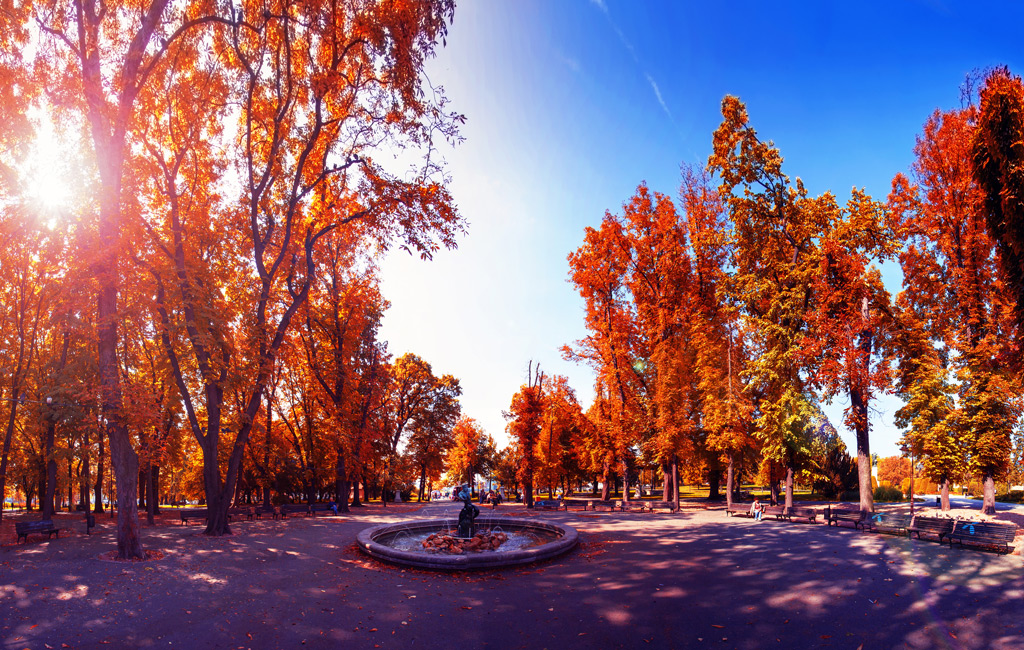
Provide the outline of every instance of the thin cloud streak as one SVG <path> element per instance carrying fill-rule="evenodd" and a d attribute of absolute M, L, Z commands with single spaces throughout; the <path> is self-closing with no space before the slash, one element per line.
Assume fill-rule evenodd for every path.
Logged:
<path fill-rule="evenodd" d="M 663 97 L 657 84 L 641 63 L 637 54 L 632 44 L 627 38 L 612 18 L 609 10 L 604 0 L 590 0 L 590 2 L 602 12 L 615 33 L 632 58 L 634 62 L 644 75 L 652 89 L 659 104 L 669 118 L 674 121 L 672 114 Z"/>
<path fill-rule="evenodd" d="M 645 74 L 646 78 L 653 90 L 660 105 L 669 118 L 672 119 L 672 114 L 663 98 L 659 88 L 657 84 L 650 74 Z"/>

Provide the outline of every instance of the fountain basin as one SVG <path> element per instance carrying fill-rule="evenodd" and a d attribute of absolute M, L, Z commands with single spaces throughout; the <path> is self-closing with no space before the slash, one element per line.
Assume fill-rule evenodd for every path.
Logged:
<path fill-rule="evenodd" d="M 548 540 L 531 547 L 505 551 L 500 550 L 476 552 L 459 555 L 451 555 L 414 550 L 403 550 L 389 546 L 385 542 L 403 534 L 415 536 L 454 528 L 452 519 L 419 520 L 366 528 L 357 535 L 357 543 L 362 551 L 377 559 L 404 566 L 443 571 L 457 571 L 501 568 L 526 564 L 555 557 L 572 549 L 578 543 L 578 533 L 572 526 L 506 517 L 494 517 L 480 516 L 474 521 L 478 529 L 491 529 L 498 528 L 507 533 L 529 533 Z"/>

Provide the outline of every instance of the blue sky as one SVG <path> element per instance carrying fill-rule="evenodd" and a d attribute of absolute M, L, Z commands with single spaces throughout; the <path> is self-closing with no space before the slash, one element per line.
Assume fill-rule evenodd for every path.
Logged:
<path fill-rule="evenodd" d="M 855 185 L 884 200 L 893 175 L 910 167 L 916 134 L 932 111 L 960 106 L 960 85 L 972 70 L 1005 63 L 1017 74 L 1024 72 L 1024 4 L 919 2 L 867 3 L 706 3 L 602 0 L 462 0 L 444 50 L 427 65 L 431 83 L 444 87 L 454 109 L 467 115 L 463 145 L 445 152 L 454 179 L 451 188 L 470 229 L 456 251 L 440 252 L 431 263 L 392 252 L 382 265 L 384 294 L 393 302 L 382 329 L 395 355 L 412 350 L 432 364 L 436 373 L 452 373 L 463 381 L 463 409 L 501 443 L 505 441 L 503 411 L 526 376 L 528 361 L 540 362 L 545 372 L 567 375 L 586 408 L 592 398 L 592 372 L 561 360 L 559 348 L 584 336 L 582 303 L 568 281 L 567 255 L 582 243 L 584 227 L 598 225 L 606 209 L 617 213 L 641 182 L 674 198 L 678 193 L 680 163 L 703 164 L 708 157 L 723 95 L 736 95 L 746 103 L 754 129 L 780 147 L 787 175 L 802 178 L 813 195 L 832 190 L 843 203 Z M 872 451 L 883 456 L 897 453 L 898 432 L 891 425 L 897 402 L 887 398 L 872 417 Z M 841 426 L 842 399 L 826 409 L 852 451 L 855 438 Z M 899 291 L 898 274 L 889 274 L 891 292 Z"/>

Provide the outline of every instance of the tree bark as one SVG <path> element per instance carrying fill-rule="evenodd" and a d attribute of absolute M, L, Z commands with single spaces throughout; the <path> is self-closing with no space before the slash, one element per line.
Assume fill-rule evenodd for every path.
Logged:
<path fill-rule="evenodd" d="M 788 510 L 793 507 L 793 493 L 794 469 L 791 462 L 789 462 L 786 467 L 785 486 L 785 506 Z"/>
<path fill-rule="evenodd" d="M 16 421 L 16 411 L 18 403 L 16 398 L 12 398 L 10 404 L 10 411 L 6 428 L 2 452 L 2 457 L 0 457 L 0 500 L 5 496 L 8 459 L 14 430 Z M 2 521 L 2 507 L 0 507 L 0 521 Z"/>
<path fill-rule="evenodd" d="M 733 503 L 734 473 L 735 466 L 734 459 L 734 454 L 730 451 L 728 455 L 726 495 L 727 509 L 731 510 Z"/>
<path fill-rule="evenodd" d="M 622 501 L 628 503 L 630 499 L 629 494 L 630 479 L 627 461 L 623 458 L 620 462 L 623 488 Z"/>
<path fill-rule="evenodd" d="M 99 451 L 97 463 L 97 472 L 96 481 L 94 487 L 94 498 L 95 502 L 94 509 L 95 514 L 104 512 L 102 497 L 103 497 L 102 486 L 105 476 L 105 468 L 104 464 L 105 456 L 105 446 L 103 433 L 101 428 L 98 438 L 99 446 Z"/>
<path fill-rule="evenodd" d="M 994 474 L 991 469 L 986 468 L 983 472 L 982 478 L 983 492 L 983 496 L 982 513 L 988 515 L 996 515 L 995 504 L 995 481 Z"/>
<path fill-rule="evenodd" d="M 673 456 L 672 469 L 673 493 L 672 503 L 674 503 L 674 507 L 677 513 L 679 511 L 680 501 L 679 479 L 678 464 L 678 459 Z"/>
<path fill-rule="evenodd" d="M 41 499 L 41 512 L 43 520 L 51 520 L 55 512 L 54 504 L 56 485 L 56 462 L 54 458 L 55 434 L 55 424 L 51 419 L 47 424 L 46 430 L 44 454 L 45 462 L 45 472 L 43 482 L 44 488 L 40 491 Z"/>
<path fill-rule="evenodd" d="M 709 486 L 709 500 L 717 500 L 721 498 L 720 492 L 721 470 L 717 468 L 709 470 L 708 474 Z"/>
<path fill-rule="evenodd" d="M 950 482 L 948 478 L 943 478 L 940 483 L 940 498 L 941 510 L 947 513 L 950 509 L 949 496 Z"/>
<path fill-rule="evenodd" d="M 83 432 L 82 455 L 82 462 L 79 480 L 79 495 L 80 503 L 82 503 L 84 512 L 88 513 L 90 509 L 89 497 L 89 493 L 91 485 L 91 473 L 89 447 L 90 447 L 89 430 L 87 426 Z"/>
<path fill-rule="evenodd" d="M 608 501 L 610 496 L 609 489 L 610 491 L 610 465 L 607 460 L 603 462 L 602 470 L 603 469 L 602 480 L 601 501 Z"/>
<path fill-rule="evenodd" d="M 673 500 L 671 490 L 671 485 L 673 481 L 671 473 L 672 463 L 665 461 L 662 464 L 663 486 L 663 491 L 662 500 L 667 502 Z"/>

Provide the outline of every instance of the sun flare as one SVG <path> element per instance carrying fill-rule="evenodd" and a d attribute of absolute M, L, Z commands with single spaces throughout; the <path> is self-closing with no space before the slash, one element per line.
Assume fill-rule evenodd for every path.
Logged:
<path fill-rule="evenodd" d="M 23 168 L 25 193 L 31 203 L 47 213 L 59 212 L 71 205 L 73 194 L 70 179 L 70 162 L 73 157 L 66 143 L 62 141 L 48 116 L 39 114 L 36 118 L 38 126 L 37 135 L 33 142 Z"/>

